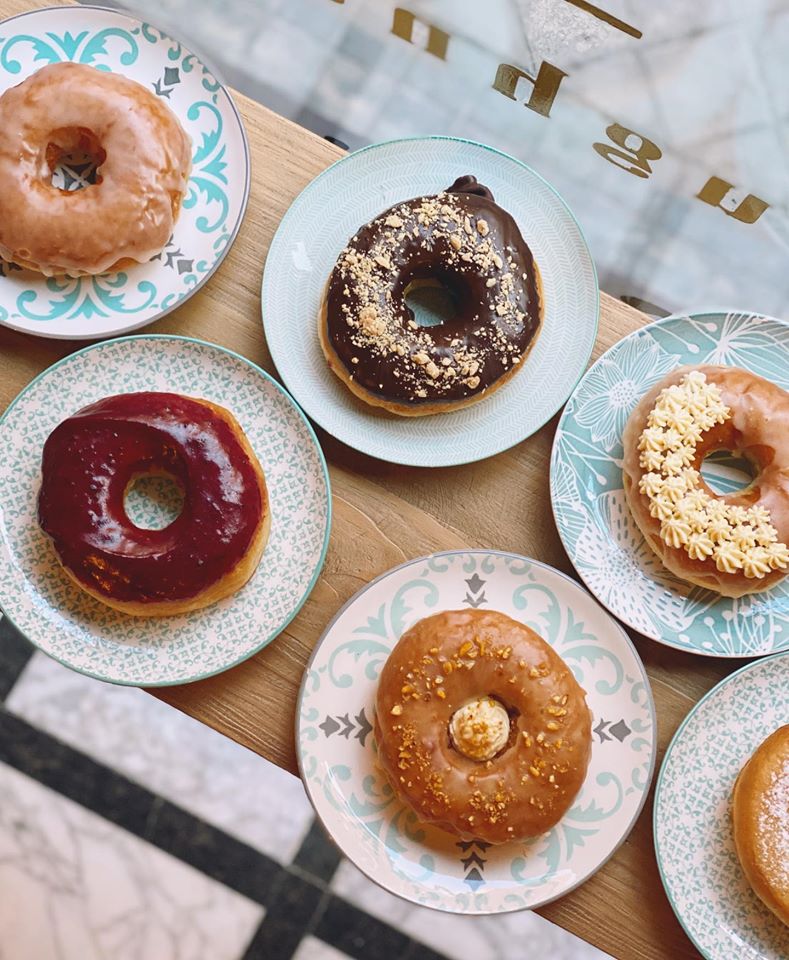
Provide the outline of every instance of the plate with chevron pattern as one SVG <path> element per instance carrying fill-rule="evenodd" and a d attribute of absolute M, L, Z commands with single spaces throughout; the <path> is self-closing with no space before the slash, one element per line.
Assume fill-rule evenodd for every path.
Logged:
<path fill-rule="evenodd" d="M 262 313 L 268 344 L 280 375 L 306 413 L 333 436 L 357 450 L 389 462 L 418 466 L 449 466 L 483 459 L 519 443 L 540 428 L 563 404 L 589 361 L 597 330 L 599 297 L 594 264 L 578 223 L 555 189 L 525 164 L 493 148 L 467 140 L 436 136 L 390 141 L 367 147 L 339 160 L 320 175 L 297 197 L 282 220 L 268 252 L 262 286 Z M 459 175 L 472 174 L 491 189 L 497 202 L 515 218 L 541 272 L 545 304 L 545 323 L 521 371 L 492 395 L 465 409 L 433 416 L 401 417 L 378 410 L 359 400 L 329 371 L 315 331 L 323 288 L 344 245 L 360 226 L 398 201 L 445 190 Z"/>
<path fill-rule="evenodd" d="M 670 371 L 682 365 L 714 364 L 744 368 L 789 390 L 789 323 L 752 313 L 714 312 L 663 318 L 628 335 L 612 347 L 589 369 L 568 401 L 557 428 L 551 457 L 550 480 L 553 513 L 564 547 L 587 587 L 616 617 L 645 636 L 672 647 L 702 655 L 733 658 L 768 655 L 789 648 L 789 577 L 769 590 L 733 599 L 682 582 L 663 567 L 636 525 L 624 498 L 621 437 L 624 425 L 641 396 Z M 701 473 L 712 488 L 726 494 L 750 482 L 740 465 L 729 457 L 716 455 L 704 461 Z"/>
<path fill-rule="evenodd" d="M 230 95 L 213 71 L 181 42 L 155 26 L 117 10 L 76 4 L 30 11 L 0 23 L 0 95 L 47 64 L 72 60 L 101 70 L 121 73 L 149 88 L 174 111 L 193 142 L 193 163 L 188 190 L 173 234 L 163 251 L 150 261 L 111 274 L 76 278 L 50 277 L 0 261 L 0 324 L 42 337 L 69 339 L 99 339 L 138 329 L 166 315 L 195 293 L 221 264 L 238 232 L 247 205 L 250 179 L 249 149 L 243 123 Z M 96 168 L 90 157 L 72 157 L 55 170 L 52 184 L 67 191 L 88 188 L 95 182 Z"/>
<path fill-rule="evenodd" d="M 297 711 L 296 736 L 300 772 L 319 819 L 345 855 L 370 878 L 389 891 L 415 903 L 440 910 L 471 915 L 496 914 L 538 907 L 568 893 L 599 869 L 625 840 L 643 808 L 653 773 L 656 744 L 655 714 L 649 681 L 639 657 L 626 633 L 584 589 L 560 571 L 525 557 L 487 550 L 436 554 L 407 562 L 366 585 L 340 610 L 319 641 L 304 675 Z M 562 656 L 586 692 L 593 717 L 592 759 L 584 786 L 566 816 L 547 834 L 528 842 L 512 842 L 496 846 L 480 841 L 465 841 L 419 821 L 396 797 L 377 763 L 374 736 L 374 705 L 380 669 L 400 636 L 422 617 L 444 610 L 471 608 L 496 609 L 532 627 Z"/>
<path fill-rule="evenodd" d="M 733 841 L 731 821 L 731 794 L 738 774 L 757 747 L 778 728 L 789 723 L 789 652 L 753 662 L 727 677 L 703 698 L 685 719 L 668 748 L 657 783 L 654 805 L 654 838 L 658 864 L 667 895 L 680 922 L 706 960 L 785 960 L 789 955 L 789 931 L 755 895 L 740 867 Z"/>

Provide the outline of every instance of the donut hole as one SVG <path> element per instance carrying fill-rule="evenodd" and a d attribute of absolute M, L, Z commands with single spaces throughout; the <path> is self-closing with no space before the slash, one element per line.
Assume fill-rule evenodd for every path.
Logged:
<path fill-rule="evenodd" d="M 707 454 L 702 462 L 700 469 L 703 480 L 715 494 L 722 496 L 743 491 L 751 485 L 758 475 L 759 469 L 755 463 L 741 453 L 727 450 L 716 450 Z"/>
<path fill-rule="evenodd" d="M 99 169 L 106 159 L 106 155 L 97 136 L 89 128 L 75 127 L 67 127 L 53 131 L 49 136 L 46 151 L 46 161 L 51 173 L 51 184 L 54 188 L 64 192 L 74 192 L 102 183 Z"/>
<path fill-rule="evenodd" d="M 171 525 L 182 513 L 184 505 L 184 493 L 181 485 L 175 477 L 165 472 L 148 472 L 134 476 L 127 487 L 124 499 L 124 508 L 128 518 L 138 528 L 149 530 L 161 530 Z"/>
<path fill-rule="evenodd" d="M 452 284 L 437 276 L 412 279 L 405 287 L 403 296 L 409 315 L 420 327 L 434 327 L 452 323 L 460 314 L 460 299 L 459 292 Z"/>

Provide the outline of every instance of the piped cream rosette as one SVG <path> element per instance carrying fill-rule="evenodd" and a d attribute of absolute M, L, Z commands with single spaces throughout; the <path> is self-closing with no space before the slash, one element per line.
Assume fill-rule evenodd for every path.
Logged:
<path fill-rule="evenodd" d="M 718 571 L 733 574 L 741 571 L 749 579 L 763 578 L 771 572 L 789 568 L 789 547 L 780 541 L 768 510 L 761 505 L 746 507 L 727 503 L 710 495 L 702 485 L 699 472 L 693 466 L 697 459 L 697 447 L 704 433 L 731 418 L 731 411 L 723 402 L 719 388 L 700 371 L 690 371 L 677 383 L 663 389 L 658 395 L 638 442 L 639 463 L 644 472 L 637 489 L 648 498 L 650 515 L 660 521 L 660 538 L 671 548 L 684 550 L 691 559 L 703 561 L 712 558 Z"/>

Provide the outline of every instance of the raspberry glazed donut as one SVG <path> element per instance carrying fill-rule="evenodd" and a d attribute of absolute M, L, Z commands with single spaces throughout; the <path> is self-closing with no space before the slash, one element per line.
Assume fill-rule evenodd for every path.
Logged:
<path fill-rule="evenodd" d="M 789 724 L 776 731 L 762 743 L 740 772 L 733 791 L 732 806 L 733 829 L 736 851 L 744 872 L 755 892 L 770 910 L 785 924 L 789 925 Z"/>
<path fill-rule="evenodd" d="M 179 615 L 208 606 L 238 591 L 255 571 L 267 542 L 271 518 L 264 473 L 240 425 L 229 411 L 208 401 L 170 393 L 143 392 L 107 397 L 80 410 L 56 426 L 44 445 L 38 509 L 39 525 L 52 542 L 58 558 L 66 573 L 86 593 L 116 610 L 135 616 Z M 138 476 L 162 474 L 173 478 L 184 491 L 183 511 L 169 526 L 159 530 L 137 528 L 125 513 L 124 494 Z"/>
<path fill-rule="evenodd" d="M 466 407 L 494 393 L 521 369 L 542 325 L 543 307 L 539 270 L 514 218 L 495 203 L 492 193 L 472 176 L 463 176 L 442 193 L 404 201 L 388 209 L 358 230 L 343 250 L 329 278 L 319 314 L 319 338 L 330 368 L 355 395 L 369 404 L 405 417 L 436 414 Z M 441 286 L 450 293 L 457 312 L 453 318 L 436 326 L 419 326 L 405 297 L 418 286 Z"/>
<path fill-rule="evenodd" d="M 421 620 L 401 637 L 382 669 L 377 693 L 375 731 L 379 761 L 399 798 L 413 809 L 420 819 L 462 837 L 498 843 L 538 836 L 553 827 L 568 810 L 584 782 L 591 754 L 591 716 L 583 691 L 564 662 L 542 638 L 528 627 L 499 612 L 475 610 L 440 613 Z"/>
<path fill-rule="evenodd" d="M 0 257 L 48 276 L 98 274 L 116 270 L 136 262 L 146 262 L 160 252 L 170 238 L 186 191 L 191 167 L 191 141 L 173 112 L 163 101 L 140 84 L 125 77 L 71 61 L 45 66 L 0 97 Z M 53 187 L 50 176 L 62 157 L 70 152 L 86 152 L 99 159 L 96 183 L 75 192 Z"/>
<path fill-rule="evenodd" d="M 623 433 L 623 468 L 625 496 L 635 520 L 652 549 L 670 572 L 687 582 L 732 598 L 771 588 L 785 576 L 789 565 L 789 420 L 789 394 L 769 381 L 736 367 L 704 366 L 678 368 L 647 392 L 631 414 Z M 706 455 L 723 449 L 748 458 L 757 472 L 749 486 L 728 495 L 718 495 L 705 483 L 699 471 Z"/>

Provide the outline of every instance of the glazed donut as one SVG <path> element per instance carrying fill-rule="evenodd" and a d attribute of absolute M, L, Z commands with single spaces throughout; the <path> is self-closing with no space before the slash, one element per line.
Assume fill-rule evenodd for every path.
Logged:
<path fill-rule="evenodd" d="M 623 469 L 625 496 L 636 522 L 650 546 L 670 572 L 688 582 L 733 598 L 770 588 L 785 576 L 789 563 L 789 395 L 783 389 L 739 367 L 703 366 L 678 368 L 647 392 L 630 416 L 623 434 Z M 699 471 L 705 456 L 723 449 L 746 457 L 756 468 L 756 477 L 746 488 L 724 496 L 716 493 L 705 483 Z"/>
<path fill-rule="evenodd" d="M 229 411 L 208 401 L 170 393 L 143 392 L 110 396 L 80 410 L 56 426 L 44 445 L 38 509 L 39 525 L 52 542 L 65 573 L 85 592 L 112 608 L 134 616 L 176 615 L 203 608 L 238 591 L 255 571 L 267 542 L 271 519 L 264 473 L 240 425 Z M 125 493 L 140 475 L 169 475 L 183 488 L 184 504 L 181 514 L 165 529 L 142 529 L 131 522 L 124 508 Z"/>
<path fill-rule="evenodd" d="M 377 692 L 375 730 L 379 761 L 397 796 L 414 810 L 419 818 L 460 836 L 496 843 L 538 836 L 553 827 L 569 808 L 584 782 L 591 754 L 591 716 L 583 691 L 564 662 L 542 638 L 528 627 L 496 611 L 466 610 L 440 613 L 421 620 L 401 637 L 382 669 Z"/>
<path fill-rule="evenodd" d="M 419 416 L 459 409 L 479 401 L 503 385 L 520 370 L 539 332 L 543 311 L 539 270 L 514 218 L 495 203 L 491 191 L 467 175 L 440 194 L 415 198 L 395 205 L 359 229 L 342 252 L 327 282 L 318 318 L 321 345 L 330 368 L 355 395 L 369 404 L 403 416 Z M 443 286 L 451 295 L 457 311 L 452 319 L 433 327 L 419 326 L 405 299 L 409 292 L 417 286 Z"/>
<path fill-rule="evenodd" d="M 162 250 L 171 235 L 186 191 L 191 167 L 191 141 L 174 114 L 160 98 L 133 80 L 81 64 L 65 62 L 45 66 L 0 97 L 0 258 L 50 276 L 96 274 L 116 270 L 135 262 L 147 262 Z M 61 157 L 74 151 L 91 153 L 100 160 L 97 182 L 76 192 L 54 188 L 50 178 Z"/>
<path fill-rule="evenodd" d="M 789 724 L 776 731 L 762 743 L 740 772 L 733 791 L 732 802 L 733 831 L 736 851 L 744 872 L 755 892 L 770 910 L 785 924 L 789 925 Z"/>

